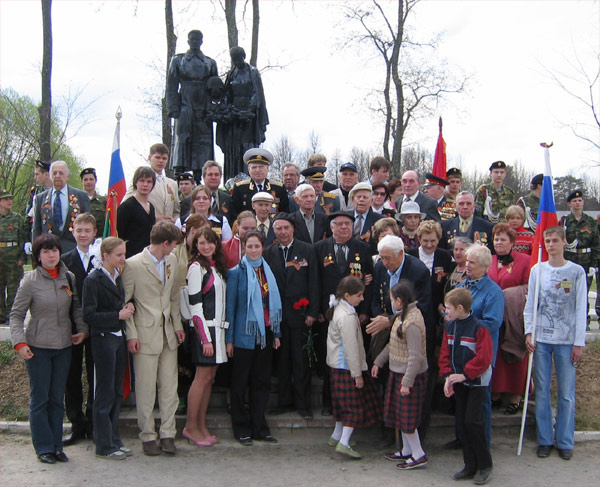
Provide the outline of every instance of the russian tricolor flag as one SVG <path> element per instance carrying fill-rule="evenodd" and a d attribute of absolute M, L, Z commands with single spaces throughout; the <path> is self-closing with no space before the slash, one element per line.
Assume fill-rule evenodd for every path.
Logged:
<path fill-rule="evenodd" d="M 126 192 L 126 185 L 124 173 L 120 155 L 120 120 L 123 115 L 119 106 L 116 114 L 117 122 L 114 136 L 109 177 L 108 193 L 106 208 L 106 220 L 103 236 L 117 236 L 117 210 Z"/>
<path fill-rule="evenodd" d="M 541 143 L 542 147 L 544 147 L 545 165 L 542 189 L 535 233 L 530 266 L 533 267 L 538 261 L 543 262 L 548 260 L 548 255 L 545 248 L 543 233 L 547 228 L 558 225 L 553 189 L 553 182 L 549 158 L 549 148 L 552 144 Z"/>

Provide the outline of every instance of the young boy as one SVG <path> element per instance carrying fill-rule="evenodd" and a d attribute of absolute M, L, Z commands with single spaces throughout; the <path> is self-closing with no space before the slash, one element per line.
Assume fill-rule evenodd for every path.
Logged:
<path fill-rule="evenodd" d="M 72 425 L 71 434 L 62 441 L 66 447 L 86 438 L 92 439 L 92 421 L 94 381 L 94 367 L 89 337 L 80 344 L 72 346 L 72 355 L 65 395 L 65 406 L 66 414 Z M 89 251 L 97 232 L 97 223 L 95 217 L 90 213 L 81 213 L 76 218 L 73 224 L 73 233 L 76 243 L 76 248 L 63 254 L 61 258 L 70 271 L 76 276 L 74 284 L 81 299 L 83 287 L 83 282 L 87 276 L 94 268 L 93 260 Z M 84 352 L 88 384 L 87 405 L 85 415 L 83 411 L 83 398 L 82 367 Z"/>
<path fill-rule="evenodd" d="M 570 461 L 574 444 L 575 410 L 575 388 L 576 366 L 582 355 L 585 342 L 587 296 L 586 273 L 582 266 L 566 260 L 564 256 L 564 250 L 567 243 L 563 226 L 553 226 L 544 231 L 544 243 L 549 256 L 548 261 L 536 264 L 531 270 L 528 295 L 524 315 L 526 344 L 529 352 L 534 354 L 534 361 L 536 396 L 536 417 L 538 444 L 537 456 L 541 458 L 548 457 L 555 443 L 562 459 Z M 553 427 L 551 392 L 553 357 L 556 370 L 558 391 L 558 406 L 555 426 Z M 532 339 L 535 288 L 539 277 L 539 286 L 538 309 L 534 341 Z"/>
<path fill-rule="evenodd" d="M 463 469 L 452 476 L 453 480 L 473 479 L 476 485 L 485 484 L 491 477 L 493 465 L 490 451 L 485 434 L 482 406 L 486 396 L 486 389 L 491 380 L 492 370 L 493 345 L 488 329 L 484 326 L 471 314 L 472 296 L 466 288 L 456 288 L 448 293 L 445 297 L 446 312 L 449 320 L 445 325 L 439 361 L 440 376 L 445 377 L 444 392 L 447 398 L 454 395 L 456 400 L 456 417 L 460 417 L 464 464 Z"/>

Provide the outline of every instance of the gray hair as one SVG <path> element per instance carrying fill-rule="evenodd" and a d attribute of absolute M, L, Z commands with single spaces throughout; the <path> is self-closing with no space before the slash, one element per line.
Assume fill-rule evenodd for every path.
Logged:
<path fill-rule="evenodd" d="M 53 162 L 52 163 L 49 170 L 50 174 L 52 174 L 52 170 L 55 165 L 64 165 L 65 169 L 66 167 L 67 176 L 70 176 L 70 170 L 66 162 L 62 160 L 58 160 Z"/>
<path fill-rule="evenodd" d="M 452 249 L 456 243 L 461 243 L 467 246 L 468 247 L 472 245 L 474 243 L 473 242 L 470 238 L 461 236 L 457 237 L 455 237 L 452 242 Z"/>
<path fill-rule="evenodd" d="M 478 243 L 472 245 L 465 251 L 467 258 L 476 258 L 479 262 L 485 269 L 485 273 L 490 268 L 492 261 L 491 251 L 485 246 Z"/>
<path fill-rule="evenodd" d="M 291 167 L 295 169 L 297 175 L 300 176 L 300 170 L 298 165 L 292 162 L 286 162 L 282 167 L 282 174 L 284 170 Z"/>
<path fill-rule="evenodd" d="M 456 197 L 456 201 L 459 197 L 467 195 L 471 197 L 471 199 L 475 200 L 474 195 L 468 191 L 464 190 L 466 191 L 461 191 Z"/>
<path fill-rule="evenodd" d="M 295 197 L 300 198 L 303 192 L 309 190 L 315 191 L 312 185 L 305 183 L 303 183 L 298 186 L 295 191 Z"/>
<path fill-rule="evenodd" d="M 400 237 L 393 235 L 386 235 L 378 242 L 377 249 L 379 253 L 384 249 L 388 249 L 392 251 L 397 255 L 404 250 L 404 245 L 403 241 Z"/>

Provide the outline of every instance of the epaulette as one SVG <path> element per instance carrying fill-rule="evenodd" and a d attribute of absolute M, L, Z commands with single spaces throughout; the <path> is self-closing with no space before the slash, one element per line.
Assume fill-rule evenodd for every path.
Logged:
<path fill-rule="evenodd" d="M 327 198 L 331 198 L 335 199 L 337 196 L 336 194 L 327 192 L 323 192 L 322 195 Z"/>
<path fill-rule="evenodd" d="M 271 185 L 280 186 L 278 187 L 283 187 L 283 183 L 282 183 L 278 181 L 269 180 L 269 182 Z"/>
<path fill-rule="evenodd" d="M 236 187 L 242 186 L 244 185 L 248 185 L 251 181 L 251 179 L 245 179 L 247 180 L 240 181 L 235 184 Z"/>

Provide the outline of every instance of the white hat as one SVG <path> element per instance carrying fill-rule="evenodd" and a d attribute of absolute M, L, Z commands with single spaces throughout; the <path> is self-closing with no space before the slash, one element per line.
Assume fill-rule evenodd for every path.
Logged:
<path fill-rule="evenodd" d="M 413 201 L 407 201 L 402 204 L 401 209 L 398 215 L 400 218 L 404 215 L 409 214 L 419 214 L 422 220 L 427 214 L 420 211 L 420 207 L 418 203 Z"/>
<path fill-rule="evenodd" d="M 364 190 L 370 192 L 368 193 L 372 193 L 372 187 L 370 183 L 366 182 L 359 182 L 350 190 L 349 195 L 349 199 L 352 200 L 354 195 L 356 192 Z"/>
<path fill-rule="evenodd" d="M 263 191 L 259 192 L 258 192 L 252 196 L 252 202 L 261 201 L 266 201 L 272 203 L 273 203 L 274 199 L 274 197 L 269 193 Z"/>
<path fill-rule="evenodd" d="M 243 160 L 245 164 L 258 163 L 266 165 L 270 165 L 273 161 L 273 155 L 268 151 L 264 149 L 258 148 L 253 148 L 248 150 L 244 153 Z"/>

